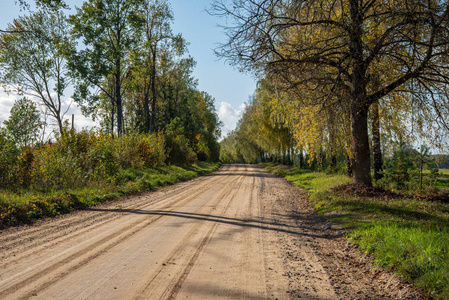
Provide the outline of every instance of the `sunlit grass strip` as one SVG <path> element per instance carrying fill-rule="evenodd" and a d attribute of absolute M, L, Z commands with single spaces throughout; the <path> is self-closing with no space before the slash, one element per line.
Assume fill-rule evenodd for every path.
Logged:
<path fill-rule="evenodd" d="M 415 285 L 428 291 L 430 295 L 445 299 L 449 298 L 449 238 L 446 226 L 430 225 L 415 222 L 412 224 L 403 225 L 392 222 L 377 222 L 370 225 L 363 229 L 359 229 L 354 231 L 350 234 L 352 241 L 356 242 L 360 248 L 365 250 L 373 255 L 375 259 L 375 263 L 386 268 L 391 268 L 395 270 L 406 278 L 415 283 Z"/>
<path fill-rule="evenodd" d="M 267 169 L 285 177 L 295 185 L 305 188 L 308 194 L 311 204 L 319 214 L 348 229 L 348 238 L 363 251 L 372 255 L 376 264 L 386 268 L 390 268 L 409 280 L 435 298 L 449 299 L 449 203 L 444 203 L 437 201 L 431 201 L 417 197 L 362 197 L 344 194 L 331 189 L 339 185 L 349 183 L 353 180 L 345 176 L 314 172 L 270 164 L 266 164 Z"/>
<path fill-rule="evenodd" d="M 92 183 L 91 186 L 78 189 L 74 189 L 53 191 L 29 191 L 16 193 L 5 191 L 0 191 L 0 227 L 24 224 L 45 217 L 51 217 L 92 206 L 138 192 L 152 190 L 158 187 L 163 186 L 171 185 L 177 182 L 187 180 L 215 171 L 220 167 L 220 163 L 209 163 L 201 162 L 195 165 L 186 167 L 173 166 L 165 166 L 157 168 L 149 168 L 137 170 L 133 169 L 121 170 L 117 176 L 113 178 L 109 184 L 103 183 Z"/>
<path fill-rule="evenodd" d="M 437 188 L 442 188 L 449 189 L 449 169 L 439 169 L 439 176 L 438 176 L 436 184 Z"/>

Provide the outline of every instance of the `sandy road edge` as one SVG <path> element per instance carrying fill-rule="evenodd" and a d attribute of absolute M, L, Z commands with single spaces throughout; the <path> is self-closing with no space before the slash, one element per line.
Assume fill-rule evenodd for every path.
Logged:
<path fill-rule="evenodd" d="M 289 215 L 292 221 L 307 234 L 315 237 L 306 239 L 306 244 L 303 240 L 284 235 L 279 238 L 284 258 L 284 267 L 289 278 L 290 294 L 292 299 L 298 299 L 304 291 L 304 272 L 298 272 L 298 264 L 301 260 L 300 251 L 301 246 L 311 247 L 314 255 L 326 271 L 333 289 L 340 299 L 429 299 L 418 289 L 391 270 L 385 270 L 373 265 L 373 258 L 363 252 L 349 242 L 345 235 L 348 231 L 318 215 L 310 205 L 306 191 L 302 188 L 295 186 L 283 177 L 274 175 L 265 169 L 259 166 L 263 170 L 277 178 L 282 180 L 283 184 L 277 189 L 295 191 L 288 195 L 284 195 L 278 199 L 278 209 Z"/>

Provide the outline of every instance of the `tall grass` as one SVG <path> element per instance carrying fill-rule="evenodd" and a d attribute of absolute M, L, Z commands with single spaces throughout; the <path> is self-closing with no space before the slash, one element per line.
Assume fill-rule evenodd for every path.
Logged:
<path fill-rule="evenodd" d="M 19 193 L 5 190 L 0 191 L 0 228 L 7 226 L 11 226 L 23 224 L 45 217 L 51 217 L 92 206 L 96 205 L 103 202 L 113 200 L 123 196 L 138 192 L 152 190 L 159 187 L 173 184 L 180 181 L 188 180 L 218 169 L 221 164 L 217 163 L 200 162 L 194 165 L 188 167 L 170 166 L 163 166 L 155 168 L 128 169 L 124 169 L 117 173 L 112 182 L 106 183 L 97 183 L 81 187 L 65 189 L 57 189 L 45 191 L 33 190 L 23 190 Z"/>

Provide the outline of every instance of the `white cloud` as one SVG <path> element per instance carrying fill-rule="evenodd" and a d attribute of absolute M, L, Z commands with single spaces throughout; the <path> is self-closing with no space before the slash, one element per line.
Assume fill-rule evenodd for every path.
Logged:
<path fill-rule="evenodd" d="M 64 117 L 64 119 L 68 119 L 70 124 L 72 119 L 72 114 L 76 115 L 75 116 L 75 130 L 79 131 L 85 128 L 88 129 L 98 125 L 90 119 L 86 118 L 83 116 L 79 107 L 71 98 L 65 98 L 63 102 L 64 109 L 63 112 L 71 105 Z M 7 93 L 0 87 L 0 124 L 9 118 L 10 111 L 16 99 L 23 97 L 14 93 Z M 49 117 L 48 121 L 50 125 L 50 130 L 56 129 L 56 121 Z M 33 97 L 28 96 L 38 104 L 41 104 L 38 100 Z"/>
<path fill-rule="evenodd" d="M 247 104 L 245 103 L 241 103 L 243 104 L 239 105 L 240 110 L 243 111 L 244 111 L 247 106 Z"/>
<path fill-rule="evenodd" d="M 222 137 L 224 137 L 231 131 L 235 129 L 237 123 L 240 119 L 242 115 L 242 113 L 245 107 L 245 104 L 240 105 L 239 108 L 241 110 L 237 110 L 232 107 L 232 105 L 226 102 L 221 102 L 220 105 L 218 112 L 218 115 L 220 119 L 223 123 L 224 125 L 222 129 Z"/>
<path fill-rule="evenodd" d="M 21 97 L 16 94 L 10 93 L 9 94 L 4 91 L 0 86 L 0 124 L 2 123 L 9 118 L 10 112 L 11 109 L 14 104 L 15 100 Z"/>

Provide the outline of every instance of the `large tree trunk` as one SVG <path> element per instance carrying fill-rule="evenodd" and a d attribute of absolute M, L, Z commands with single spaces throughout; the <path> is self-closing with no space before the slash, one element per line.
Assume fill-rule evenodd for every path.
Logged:
<path fill-rule="evenodd" d="M 358 109 L 352 108 L 352 135 L 353 139 L 352 144 L 352 149 L 354 157 L 354 160 L 352 168 L 354 179 L 354 183 L 368 185 L 372 185 L 370 170 L 370 155 L 367 120 L 368 122 L 368 110 Z"/>
<path fill-rule="evenodd" d="M 368 111 L 369 107 L 366 103 L 367 99 L 366 90 L 366 82 L 365 78 L 366 72 L 363 55 L 362 29 L 363 19 L 363 8 L 358 0 L 350 0 L 351 28 L 351 55 L 353 65 L 351 77 L 352 82 L 350 95 L 351 103 L 352 125 L 352 148 L 354 159 L 353 169 L 354 183 L 368 185 L 372 185 L 370 170 L 370 155 L 368 129 Z"/>
<path fill-rule="evenodd" d="M 377 180 L 381 179 L 383 176 L 381 172 L 383 163 L 381 148 L 380 131 L 379 105 L 377 102 L 372 105 L 371 111 L 372 113 L 372 141 L 373 161 L 374 175 L 374 179 Z"/>

